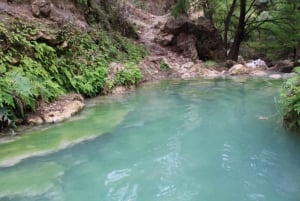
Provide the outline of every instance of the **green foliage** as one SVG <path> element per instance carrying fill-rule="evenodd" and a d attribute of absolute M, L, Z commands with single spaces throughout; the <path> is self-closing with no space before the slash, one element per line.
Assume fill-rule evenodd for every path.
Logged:
<path fill-rule="evenodd" d="M 296 67 L 294 71 L 298 74 L 297 75 L 289 79 L 285 82 L 283 87 L 281 91 L 280 99 L 280 103 L 283 116 L 283 122 L 286 127 L 292 130 L 300 131 L 300 67 Z"/>
<path fill-rule="evenodd" d="M 0 131 L 5 130 L 3 129 L 13 128 L 15 127 L 14 120 L 15 122 L 15 118 L 11 111 L 12 110 L 10 110 L 6 108 L 0 108 Z"/>
<path fill-rule="evenodd" d="M 176 4 L 171 8 L 171 15 L 175 16 L 176 17 L 180 16 L 181 15 L 187 15 L 189 8 L 190 4 L 189 0 L 177 0 Z"/>
<path fill-rule="evenodd" d="M 161 60 L 160 63 L 160 69 L 164 71 L 169 71 L 170 69 L 169 65 L 163 60 Z"/>
<path fill-rule="evenodd" d="M 208 60 L 204 62 L 205 64 L 205 65 L 209 66 L 213 66 L 217 65 L 217 62 L 212 60 Z"/>
<path fill-rule="evenodd" d="M 257 51 L 263 52 L 266 56 L 272 59 L 278 59 L 287 58 L 294 59 L 295 55 L 295 49 L 299 43 L 300 35 L 300 24 L 295 22 L 298 22 L 300 18 L 300 11 L 299 13 L 300 1 L 296 0 L 291 2 L 289 1 L 283 1 L 279 4 L 275 4 L 268 12 L 268 14 L 271 20 L 267 23 L 263 24 L 260 33 L 253 34 L 253 38 L 255 38 L 258 43 L 252 43 L 253 47 L 255 47 Z"/>
<path fill-rule="evenodd" d="M 118 75 L 118 80 L 111 87 L 116 84 L 137 84 L 141 77 L 141 73 L 135 65 L 148 53 L 142 47 L 137 45 L 131 40 L 123 37 L 117 32 L 111 32 L 100 30 L 96 27 L 90 28 L 88 32 L 79 30 L 71 24 L 67 24 L 63 29 L 47 31 L 46 28 L 42 30 L 43 34 L 48 35 L 60 42 L 53 43 L 45 41 L 37 41 L 35 36 L 42 31 L 40 25 L 30 24 L 13 19 L 9 25 L 0 24 L 0 109 L 5 108 L 18 117 L 24 117 L 27 112 L 35 109 L 37 102 L 47 102 L 66 92 L 74 91 L 80 93 L 85 96 L 94 96 L 102 92 L 106 83 L 108 72 L 108 65 L 112 62 L 128 63 L 127 68 Z M 65 42 L 68 46 L 62 47 L 61 42 Z"/>
<path fill-rule="evenodd" d="M 75 0 L 75 2 L 81 5 L 87 6 L 88 4 L 88 0 Z"/>
<path fill-rule="evenodd" d="M 118 73 L 117 73 L 116 77 L 114 81 L 114 85 L 124 85 L 126 86 L 131 85 L 135 85 L 139 83 L 142 78 L 142 74 L 138 67 L 133 63 L 126 63 L 128 64 L 124 66 L 126 67 Z"/>

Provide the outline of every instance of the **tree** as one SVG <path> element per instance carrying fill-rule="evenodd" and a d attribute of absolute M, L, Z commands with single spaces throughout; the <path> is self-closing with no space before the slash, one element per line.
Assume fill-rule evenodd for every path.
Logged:
<path fill-rule="evenodd" d="M 246 13 L 247 15 L 246 6 L 246 0 L 240 0 L 240 10 L 238 26 L 236 30 L 235 29 L 235 34 L 232 46 L 231 45 L 230 51 L 228 55 L 228 58 L 232 60 L 237 60 L 238 58 L 239 50 L 241 42 L 244 40 L 245 33 L 246 19 Z M 232 1 L 235 2 L 235 1 L 236 0 Z M 233 2 L 232 5 L 234 5 Z M 233 7 L 234 9 L 234 6 Z"/>
<path fill-rule="evenodd" d="M 260 35 L 258 37 L 260 41 L 263 41 L 263 43 L 256 44 L 258 48 L 263 49 L 266 53 L 268 57 L 275 59 L 279 59 L 283 57 L 287 57 L 296 61 L 297 59 L 297 47 L 299 46 L 300 38 L 300 0 L 287 1 L 283 1 L 279 3 L 278 2 L 274 3 L 272 10 L 269 10 L 268 15 L 271 16 L 269 22 L 263 24 L 260 31 Z"/>
<path fill-rule="evenodd" d="M 214 8 L 214 22 L 217 27 L 223 34 L 224 45 L 228 53 L 226 58 L 233 60 L 237 60 L 239 53 L 241 43 L 246 40 L 250 38 L 250 36 L 254 31 L 258 31 L 261 29 L 262 25 L 270 21 L 272 19 L 268 17 L 261 17 L 261 15 L 265 15 L 267 11 L 271 8 L 272 3 L 268 0 L 226 0 L 225 2 L 215 1 L 216 8 Z"/>
<path fill-rule="evenodd" d="M 215 0 L 190 0 L 189 5 L 194 5 L 195 2 L 201 5 L 206 17 L 211 20 L 216 27 L 223 35 L 224 46 L 227 51 L 227 58 L 233 60 L 237 60 L 239 53 L 241 43 L 250 39 L 255 40 L 259 39 L 265 41 L 259 41 L 265 43 L 271 40 L 267 40 L 268 30 L 272 32 L 272 36 L 276 38 L 286 40 L 286 47 L 293 46 L 295 51 L 295 43 L 299 43 L 300 24 L 295 22 L 300 19 L 299 12 L 300 0 L 227 0 L 223 1 Z M 288 37 L 283 36 L 287 33 L 293 35 Z M 281 45 L 279 40 L 276 44 Z M 264 34 L 262 38 L 261 32 Z"/>
<path fill-rule="evenodd" d="M 189 5 L 190 7 L 189 0 L 177 0 L 176 4 L 173 6 L 171 10 L 171 14 L 176 17 L 180 16 L 181 15 L 187 15 L 188 13 Z"/>

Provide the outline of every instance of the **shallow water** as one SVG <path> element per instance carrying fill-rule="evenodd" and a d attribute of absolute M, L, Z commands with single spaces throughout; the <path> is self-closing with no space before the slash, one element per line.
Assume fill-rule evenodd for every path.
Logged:
<path fill-rule="evenodd" d="M 229 80 L 167 81 L 142 87 L 134 93 L 123 96 L 102 97 L 92 101 L 92 107 L 88 107 L 82 114 L 66 123 L 37 131 L 26 135 L 28 139 L 18 141 L 18 147 L 25 149 L 29 147 L 30 136 L 45 135 L 46 139 L 40 138 L 34 141 L 43 144 L 58 142 L 57 138 L 74 142 L 72 146 L 53 153 L 51 149 L 47 155 L 28 158 L 10 167 L 0 167 L 0 201 L 136 201 L 247 201 L 300 201 L 300 140 L 298 136 L 286 132 L 280 127 L 277 105 L 277 100 L 280 81 L 262 80 L 241 80 Z M 11 144 L 6 144 L 6 153 L 16 157 L 22 152 L 12 149 L 15 154 L 9 152 Z M 83 138 L 76 138 L 80 134 L 94 138 L 77 143 Z M 30 153 L 39 152 L 40 147 L 36 146 Z M 62 146 L 53 146 L 58 150 Z M 105 124 L 107 129 L 101 129 Z"/>

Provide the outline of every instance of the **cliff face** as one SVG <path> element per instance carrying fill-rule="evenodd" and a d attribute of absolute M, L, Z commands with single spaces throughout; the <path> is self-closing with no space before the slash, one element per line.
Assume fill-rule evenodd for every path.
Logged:
<path fill-rule="evenodd" d="M 50 25 L 62 25 L 63 23 L 80 21 L 81 26 L 84 26 L 85 23 L 84 10 L 77 6 L 73 1 L 69 0 L 64 0 L 60 1 L 56 0 L 13 0 L 0 0 L 0 10 L 4 11 L 7 14 L 13 17 L 18 18 L 21 20 L 27 21 L 31 23 L 42 23 Z"/>

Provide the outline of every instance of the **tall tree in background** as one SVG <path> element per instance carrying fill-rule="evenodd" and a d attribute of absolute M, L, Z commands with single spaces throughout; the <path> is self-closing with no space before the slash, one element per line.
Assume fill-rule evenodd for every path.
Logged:
<path fill-rule="evenodd" d="M 238 25 L 235 31 L 234 39 L 228 55 L 228 58 L 232 60 L 237 60 L 238 58 L 240 46 L 241 42 L 244 40 L 246 23 L 246 16 L 247 12 L 246 9 L 246 0 L 240 0 L 239 16 Z M 232 5 L 234 5 L 233 3 L 236 1 L 233 1 Z M 225 26 L 226 28 L 226 24 L 225 22 Z M 233 7 L 234 9 L 234 6 L 230 6 Z M 249 8 L 248 11 L 250 10 Z M 228 24 L 227 26 L 229 26 Z"/>
<path fill-rule="evenodd" d="M 284 40 L 285 47 L 289 49 L 291 46 L 294 47 L 294 53 L 296 47 L 295 43 L 299 43 L 300 17 L 299 11 L 300 5 L 300 0 L 227 0 L 223 1 L 215 0 L 189 0 L 178 0 L 177 5 L 181 1 L 187 2 L 185 5 L 195 5 L 195 2 L 201 5 L 206 17 L 211 20 L 216 27 L 223 35 L 224 46 L 227 51 L 227 59 L 237 60 L 240 50 L 241 43 L 250 40 L 260 40 L 259 43 L 271 43 L 275 49 L 275 47 L 281 45 Z M 264 48 L 271 48 L 266 44 Z"/>
<path fill-rule="evenodd" d="M 180 16 L 181 15 L 188 15 L 188 11 L 190 6 L 190 1 L 188 0 L 177 0 L 176 4 L 172 7 L 171 12 L 172 15 L 176 17 Z"/>
<path fill-rule="evenodd" d="M 300 38 L 300 0 L 288 0 L 284 1 L 273 1 L 273 7 L 265 14 L 270 16 L 269 22 L 262 25 L 260 33 L 261 34 L 254 36 L 259 38 L 258 44 L 254 44 L 259 48 L 265 50 L 268 57 L 275 59 L 286 57 L 290 59 L 296 60 L 300 58 L 299 52 Z M 264 41 L 263 43 L 259 41 Z"/>
<path fill-rule="evenodd" d="M 227 51 L 227 58 L 233 60 L 237 60 L 240 51 L 240 47 L 242 42 L 248 40 L 255 31 L 259 31 L 264 24 L 270 22 L 270 21 L 274 22 L 277 20 L 271 19 L 271 15 L 266 15 L 270 8 L 271 10 L 273 5 L 271 0 L 226 0 L 225 2 L 221 2 L 216 0 L 211 0 L 215 6 L 213 15 L 215 25 L 223 34 L 224 45 Z"/>

